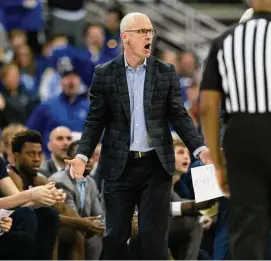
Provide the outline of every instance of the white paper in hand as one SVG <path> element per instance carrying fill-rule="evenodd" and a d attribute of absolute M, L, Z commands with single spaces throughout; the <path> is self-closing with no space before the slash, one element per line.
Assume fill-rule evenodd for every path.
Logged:
<path fill-rule="evenodd" d="M 14 211 L 12 210 L 0 209 L 0 220 L 5 217 L 9 217 Z M 4 234 L 3 233 L 0 229 L 0 236 Z"/>
<path fill-rule="evenodd" d="M 0 209 L 0 220 L 5 217 L 9 217 L 14 211 L 15 210 L 12 210 Z"/>
<path fill-rule="evenodd" d="M 192 179 L 194 189 L 195 197 L 195 201 L 197 202 L 201 202 L 217 198 L 224 196 L 224 195 L 219 186 L 217 180 L 215 172 L 215 169 L 213 164 L 208 164 L 210 165 L 206 165 L 194 168 L 191 169 Z"/>

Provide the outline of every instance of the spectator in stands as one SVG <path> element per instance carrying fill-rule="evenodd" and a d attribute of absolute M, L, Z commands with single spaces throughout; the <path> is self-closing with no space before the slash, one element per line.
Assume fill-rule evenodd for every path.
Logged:
<path fill-rule="evenodd" d="M 25 87 L 25 89 L 28 95 L 35 98 L 37 97 L 42 70 L 41 66 L 34 56 L 34 55 L 29 45 L 25 44 L 22 44 L 15 49 L 14 57 L 14 61 L 18 66 L 20 70 L 21 80 L 21 81 Z"/>
<path fill-rule="evenodd" d="M 197 61 L 195 56 L 193 53 L 186 51 L 180 53 L 179 60 L 179 65 L 178 69 L 180 78 L 180 83 L 181 91 L 185 104 L 188 100 L 187 93 L 187 87 L 190 87 L 194 81 L 196 72 L 197 70 Z"/>
<path fill-rule="evenodd" d="M 50 45 L 50 50 L 51 54 L 55 49 L 60 49 L 64 48 L 69 45 L 69 40 L 68 36 L 64 34 L 58 33 L 59 34 L 55 34 L 48 38 L 48 42 Z"/>
<path fill-rule="evenodd" d="M 36 54 L 40 53 L 40 44 L 38 39 L 38 35 L 40 31 L 44 28 L 44 23 L 42 9 L 42 5 L 41 0 L 24 0 L 20 1 L 0 0 L 0 9 L 2 9 L 4 14 L 4 21 L 7 31 L 11 31 L 13 29 L 20 29 L 27 32 L 28 42 Z"/>
<path fill-rule="evenodd" d="M 45 161 L 41 164 L 40 169 L 40 173 L 44 174 L 47 178 L 48 178 L 53 174 L 57 172 L 62 171 L 65 169 L 66 165 L 64 161 L 67 157 L 67 151 L 69 146 L 72 141 L 72 134 L 69 128 L 60 126 L 56 128 L 51 132 L 49 137 L 48 148 L 51 153 L 51 159 Z"/>
<path fill-rule="evenodd" d="M 124 16 L 124 13 L 122 9 L 122 6 L 118 5 L 116 5 L 109 8 L 108 9 L 105 15 L 105 52 L 112 58 L 113 58 L 120 54 L 120 53 L 122 49 L 122 45 L 120 35 L 120 22 Z"/>
<path fill-rule="evenodd" d="M 10 124 L 2 130 L 1 144 L 3 156 L 5 160 L 6 164 L 14 164 L 14 156 L 12 152 L 12 148 L 11 146 L 12 140 L 16 134 L 27 129 L 26 128 L 24 125 L 20 124 Z"/>
<path fill-rule="evenodd" d="M 169 240 L 169 246 L 172 255 L 174 259 L 179 260 L 196 260 L 199 253 L 203 230 L 199 222 L 198 216 L 200 215 L 198 211 L 201 209 L 205 209 L 209 207 L 211 202 L 197 203 L 193 200 L 182 199 L 173 189 L 175 185 L 180 179 L 183 174 L 187 173 L 190 166 L 191 161 L 190 154 L 187 148 L 181 139 L 177 135 L 173 135 L 173 141 L 175 156 L 175 163 L 176 173 L 174 177 L 173 175 L 173 180 L 171 196 L 172 212 L 173 218 L 170 219 Z M 185 216 L 188 214 L 192 214 L 195 216 Z"/>
<path fill-rule="evenodd" d="M 27 36 L 26 32 L 20 29 L 12 29 L 8 34 L 8 38 L 9 48 L 6 55 L 6 62 L 10 62 L 13 60 L 14 56 L 14 52 L 18 47 L 22 45 L 27 44 Z"/>
<path fill-rule="evenodd" d="M 39 89 L 39 96 L 42 102 L 56 96 L 61 92 L 61 78 L 59 74 L 58 74 L 56 70 L 56 66 L 54 66 L 50 60 L 50 56 L 51 58 L 55 50 L 64 49 L 69 45 L 69 41 L 67 36 L 59 34 L 48 38 L 43 51 L 42 56 L 41 58 L 44 64 L 43 72 L 41 77 Z"/>
<path fill-rule="evenodd" d="M 95 65 L 107 62 L 107 61 L 111 60 L 111 56 L 107 55 L 105 45 L 105 37 L 104 30 L 102 26 L 98 24 L 87 24 L 84 30 L 84 40 L 85 46 L 87 50 L 87 54 L 90 56 L 89 58 L 93 63 Z"/>
<path fill-rule="evenodd" d="M 42 140 L 41 135 L 37 132 L 29 129 L 28 131 L 22 132 L 16 135 L 12 142 L 12 150 L 15 156 L 15 165 L 7 167 L 9 171 L 8 173 L 19 190 L 20 191 L 26 190 L 30 187 L 34 187 L 47 184 L 49 180 L 43 176 L 39 175 L 39 168 L 41 163 L 42 147 Z M 72 251 L 70 258 L 75 259 L 82 259 L 84 255 L 84 235 L 80 231 L 92 235 L 96 233 L 101 233 L 101 228 L 93 222 L 89 220 L 81 218 L 75 211 L 62 202 L 64 198 L 62 189 L 59 189 L 55 191 L 59 199 L 57 203 L 52 206 L 54 207 L 60 215 L 60 222 L 61 228 L 66 228 L 65 231 L 69 230 L 68 235 L 75 238 L 74 245 L 69 248 L 71 249 L 65 249 L 66 252 Z M 55 233 L 55 230 L 49 226 L 45 227 L 47 232 L 40 231 L 44 237 L 44 233 Z M 68 236 L 61 229 L 60 231 L 60 240 Z M 48 257 L 52 252 L 52 244 L 49 249 L 46 250 Z M 62 248 L 59 252 L 63 253 Z"/>
<path fill-rule="evenodd" d="M 82 40 L 81 33 L 82 33 L 85 20 L 86 12 L 84 8 L 85 0 L 64 0 L 66 1 L 58 0 L 48 0 L 48 5 L 51 22 L 50 34 L 52 35 L 60 33 L 68 36 L 75 45 L 79 47 L 82 46 Z"/>
<path fill-rule="evenodd" d="M 99 222 L 100 218 L 99 216 L 103 215 L 103 211 L 101 203 L 99 197 L 99 192 L 95 182 L 91 176 L 89 175 L 93 167 L 93 163 L 92 159 L 90 159 L 85 169 L 84 178 L 80 180 L 71 178 L 68 168 L 56 173 L 50 177 L 50 180 L 55 182 L 63 189 L 67 196 L 66 199 L 66 204 L 68 205 L 82 217 L 86 218 L 90 217 L 90 220 L 94 222 Z M 102 245 L 102 238 L 99 236 L 94 236 L 86 239 L 85 258 L 87 260 L 98 260 L 101 253 Z M 76 154 L 79 142 L 80 141 L 75 141 L 70 144 L 67 154 L 69 159 L 75 158 Z"/>
<path fill-rule="evenodd" d="M 198 128 L 200 127 L 199 108 L 199 85 L 197 81 L 196 80 L 192 80 L 190 85 L 186 87 L 186 91 L 187 101 L 185 102 L 185 106 L 188 111 L 188 113 L 192 119 L 197 129 Z"/>
<path fill-rule="evenodd" d="M 20 29 L 12 29 L 9 33 L 9 42 L 11 46 L 12 49 L 14 50 L 20 46 L 20 45 L 27 44 L 27 36 L 26 32 Z"/>
<path fill-rule="evenodd" d="M 88 86 L 91 84 L 93 71 L 94 71 L 94 64 L 89 57 L 89 55 L 86 55 L 85 50 L 81 48 L 77 48 L 72 45 L 68 44 L 68 45 L 56 48 L 53 48 L 49 57 L 49 65 L 55 69 L 57 72 L 58 70 L 58 65 L 61 60 L 62 57 L 68 57 L 73 60 L 78 68 L 78 72 L 84 85 Z M 97 39 L 95 43 L 97 46 Z"/>
<path fill-rule="evenodd" d="M 80 87 L 79 92 L 82 93 L 86 92 L 88 86 L 91 84 L 94 67 L 94 65 L 89 58 L 89 54 L 86 54 L 85 50 L 78 49 L 68 43 L 65 39 L 68 40 L 61 36 L 57 36 L 52 42 L 50 48 L 50 53 L 48 59 L 48 68 L 43 72 L 39 93 L 42 101 L 45 101 L 49 99 L 57 96 L 61 91 L 61 77 L 59 74 L 59 70 L 68 60 L 73 62 L 73 66 L 76 66 L 77 72 L 81 79 Z"/>
<path fill-rule="evenodd" d="M 89 106 L 89 100 L 85 94 L 79 94 L 80 83 L 80 79 L 77 68 L 76 69 L 73 62 L 67 56 L 65 60 L 61 65 L 58 70 L 61 75 L 62 93 L 55 98 L 53 98 L 43 103 L 36 108 L 33 112 L 28 121 L 27 126 L 31 129 L 36 129 L 41 133 L 44 140 L 44 150 L 48 158 L 50 155 L 47 146 L 48 141 L 50 132 L 55 128 L 59 126 L 64 126 L 68 127 L 72 131 L 82 132 Z"/>
<path fill-rule="evenodd" d="M 23 88 L 20 84 L 20 76 L 18 67 L 15 63 L 11 63 L 4 66 L 1 70 L 0 96 L 0 127 L 2 128 L 6 127 L 9 123 L 19 123 L 24 124 L 26 119 L 26 106 L 28 105 L 29 99 L 26 94 Z"/>
<path fill-rule="evenodd" d="M 5 28 L 1 20 L 1 9 L 0 11 L 0 67 L 4 61 L 5 63 L 6 61 L 6 54 L 9 44 L 8 45 L 8 40 Z"/>
<path fill-rule="evenodd" d="M 161 59 L 161 60 L 167 63 L 173 64 L 177 72 L 178 70 L 179 72 L 179 63 L 178 59 L 177 54 L 175 51 L 171 50 L 165 50 L 162 52 Z"/>
<path fill-rule="evenodd" d="M 179 68 L 179 72 L 182 77 L 194 78 L 195 73 L 197 70 L 197 59 L 193 53 L 188 51 L 186 51 L 180 53 Z"/>
<path fill-rule="evenodd" d="M 39 65 L 39 72 L 38 72 L 40 75 L 40 83 L 41 81 L 42 77 L 45 70 L 49 67 L 49 63 L 48 59 L 51 52 L 52 45 L 51 40 L 52 39 L 46 39 L 42 47 L 41 54 L 38 56 L 36 58 Z"/>

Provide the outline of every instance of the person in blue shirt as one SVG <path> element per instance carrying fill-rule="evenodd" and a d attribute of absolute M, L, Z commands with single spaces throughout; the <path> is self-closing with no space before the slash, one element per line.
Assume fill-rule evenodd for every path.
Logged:
<path fill-rule="evenodd" d="M 68 43 L 68 39 L 65 39 L 65 36 L 57 35 L 51 41 L 52 48 L 49 52 L 47 62 L 46 60 L 47 68 L 43 72 L 40 83 L 39 90 L 39 95 L 41 100 L 45 101 L 56 96 L 60 94 L 61 90 L 61 78 L 58 72 L 58 67 L 62 65 L 60 64 L 67 59 L 69 60 L 73 60 L 74 65 L 77 69 L 77 71 L 81 79 L 80 92 L 86 92 L 87 88 L 91 83 L 94 70 L 94 65 L 89 58 L 89 55 L 83 50 L 77 48 L 73 46 Z"/>
<path fill-rule="evenodd" d="M 40 104 L 32 113 L 27 123 L 27 128 L 38 130 L 41 134 L 44 140 L 43 147 L 47 157 L 49 158 L 50 154 L 47 147 L 50 132 L 55 128 L 59 126 L 67 126 L 71 131 L 78 132 L 82 132 L 89 107 L 89 101 L 86 94 L 87 93 L 79 94 L 80 78 L 76 65 L 73 60 L 67 57 L 59 65 L 58 72 L 61 76 L 61 84 L 62 92 L 58 96 Z"/>
<path fill-rule="evenodd" d="M 35 57 L 33 52 L 29 45 L 25 44 L 21 44 L 21 45 L 17 47 L 14 53 L 14 59 L 15 63 L 19 66 L 21 79 L 22 84 L 25 86 L 26 91 L 29 96 L 33 98 L 37 98 L 40 81 L 42 73 L 42 70 L 43 64 Z"/>
<path fill-rule="evenodd" d="M 60 46 L 53 49 L 49 57 L 49 66 L 56 70 L 57 72 L 57 67 L 61 58 L 64 57 L 68 57 L 68 58 L 73 60 L 74 65 L 77 69 L 77 71 L 82 81 L 82 82 L 85 86 L 89 86 L 91 84 L 92 76 L 94 72 L 94 67 L 95 65 L 84 51 L 72 45 L 68 44 L 66 45 Z"/>
<path fill-rule="evenodd" d="M 0 7 L 3 11 L 3 18 L 5 27 L 7 31 L 11 31 L 13 29 L 20 29 L 26 31 L 28 35 L 28 41 L 31 46 L 34 50 L 35 53 L 39 53 L 41 48 L 38 39 L 38 32 L 44 28 L 44 21 L 43 16 L 42 5 L 41 0 L 0 0 Z"/>
<path fill-rule="evenodd" d="M 104 30 L 102 26 L 98 24 L 87 24 L 84 29 L 84 40 L 86 52 L 86 56 L 89 56 L 90 61 L 95 65 L 105 63 L 112 59 L 112 57 L 111 56 L 107 54 L 106 49 L 105 34 Z"/>
<path fill-rule="evenodd" d="M 112 58 L 113 58 L 119 55 L 122 49 L 119 26 L 120 26 L 120 22 L 124 16 L 124 13 L 121 6 L 116 5 L 109 8 L 108 9 L 105 18 L 105 53 Z"/>

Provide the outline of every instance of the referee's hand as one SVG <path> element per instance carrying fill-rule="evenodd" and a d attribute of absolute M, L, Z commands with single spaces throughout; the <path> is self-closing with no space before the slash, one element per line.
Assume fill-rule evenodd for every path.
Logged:
<path fill-rule="evenodd" d="M 228 181 L 227 176 L 226 168 L 224 167 L 216 167 L 216 175 L 218 182 L 219 185 L 222 191 L 225 195 L 225 197 L 229 198 L 230 196 Z"/>
<path fill-rule="evenodd" d="M 208 164 L 212 164 L 213 162 L 211 158 L 211 154 L 209 148 L 204 148 L 199 154 L 199 158 L 203 163 L 203 164 L 207 165 Z"/>

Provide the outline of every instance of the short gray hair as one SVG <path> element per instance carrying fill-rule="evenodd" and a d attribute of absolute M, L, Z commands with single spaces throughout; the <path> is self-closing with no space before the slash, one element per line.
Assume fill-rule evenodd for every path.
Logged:
<path fill-rule="evenodd" d="M 134 13 L 130 13 L 126 15 L 125 15 L 121 21 L 120 26 L 120 31 L 121 33 L 125 31 L 130 29 L 133 22 L 136 18 L 136 17 L 143 16 L 148 17 L 145 14 L 137 12 L 132 12 Z"/>

